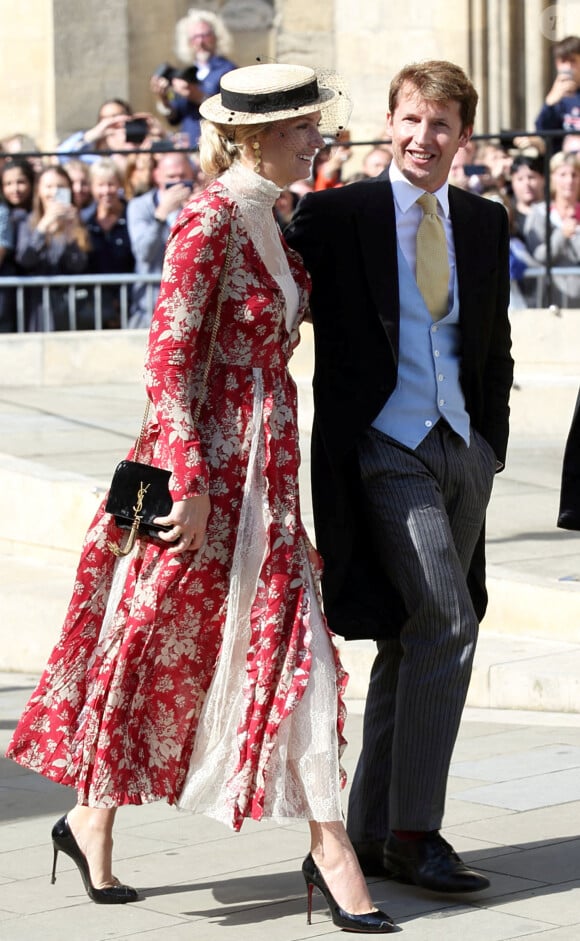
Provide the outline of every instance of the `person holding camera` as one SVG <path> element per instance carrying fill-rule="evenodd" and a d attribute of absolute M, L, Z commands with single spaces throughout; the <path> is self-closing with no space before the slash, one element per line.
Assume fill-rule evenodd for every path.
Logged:
<path fill-rule="evenodd" d="M 187 155 L 178 151 L 160 154 L 153 172 L 154 188 L 129 200 L 127 208 L 127 220 L 129 235 L 135 259 L 135 272 L 141 274 L 161 273 L 166 243 L 171 229 L 179 213 L 191 196 L 196 176 L 196 169 Z M 129 325 L 136 328 L 149 326 L 158 288 L 136 283 L 133 287 Z"/>
<path fill-rule="evenodd" d="M 124 149 L 126 143 L 125 130 L 125 125 L 132 115 L 132 109 L 127 102 L 119 98 L 112 98 L 103 102 L 99 108 L 96 122 L 94 126 L 85 130 L 79 130 L 62 141 L 56 149 L 60 154 L 82 154 L 82 159 L 88 163 L 97 161 L 100 156 L 99 152 L 120 149 Z"/>
<path fill-rule="evenodd" d="M 146 112 L 135 113 L 128 103 L 116 97 L 101 103 L 96 124 L 87 130 L 79 131 L 65 139 L 56 150 L 63 155 L 78 154 L 81 160 L 89 164 L 96 162 L 106 155 L 112 156 L 118 166 L 120 173 L 124 173 L 127 159 L 125 152 L 143 149 L 154 149 L 165 136 L 163 128 L 158 118 Z"/>
<path fill-rule="evenodd" d="M 158 108 L 172 126 L 180 125 L 182 131 L 187 137 L 191 148 L 197 148 L 200 132 L 200 117 L 199 106 L 205 99 L 219 92 L 221 76 L 237 67 L 226 57 L 231 45 L 231 35 L 220 17 L 209 11 L 190 9 L 187 15 L 177 22 L 176 29 L 176 55 L 187 67 L 181 71 L 164 62 L 151 77 L 150 88 L 159 100 Z"/>
<path fill-rule="evenodd" d="M 580 130 L 580 36 L 569 36 L 554 45 L 553 53 L 556 70 L 556 76 L 535 123 L 536 130 L 542 131 L 563 129 L 563 132 Z M 554 137 L 553 142 L 555 151 L 560 150 L 562 142 L 561 137 Z"/>

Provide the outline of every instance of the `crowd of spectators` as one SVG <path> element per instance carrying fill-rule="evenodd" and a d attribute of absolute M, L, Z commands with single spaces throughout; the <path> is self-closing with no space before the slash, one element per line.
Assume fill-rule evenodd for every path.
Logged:
<path fill-rule="evenodd" d="M 230 57 L 231 37 L 218 15 L 202 10 L 191 10 L 176 26 L 176 55 L 183 69 L 163 63 L 149 80 L 159 114 L 136 112 L 120 97 L 103 101 L 93 126 L 68 136 L 58 146 L 55 155 L 41 155 L 34 141 L 26 134 L 14 134 L 0 141 L 0 276 L 103 274 L 160 275 L 167 238 L 181 207 L 207 183 L 195 158 L 199 134 L 199 103 L 218 91 L 220 77 L 235 66 Z M 548 139 L 543 135 L 516 138 L 503 131 L 499 139 L 474 141 L 459 150 L 451 168 L 450 183 L 504 203 L 511 224 L 512 307 L 535 306 L 543 301 L 535 275 L 546 265 L 580 267 L 580 37 L 571 36 L 553 45 L 556 76 L 536 120 L 536 131 L 554 132 Z M 280 195 L 274 211 L 283 232 L 302 194 L 308 190 L 322 190 L 378 175 L 388 167 L 392 154 L 384 134 L 357 159 L 347 131 L 339 140 L 328 141 L 315 158 L 310 181 L 293 184 Z M 95 327 L 95 303 L 92 289 L 76 288 L 73 322 L 68 287 L 51 287 L 48 309 L 42 287 L 24 289 L 24 328 L 28 331 Z M 157 292 L 156 285 L 139 281 L 131 286 L 128 327 L 147 327 Z M 551 300 L 558 305 L 580 307 L 580 270 L 572 274 L 553 274 Z M 122 326 L 120 286 L 104 284 L 100 296 L 101 318 L 104 329 Z M 17 330 L 16 288 L 0 287 L 0 333 Z M 545 174 L 545 146 L 551 147 L 548 201 Z M 535 268 L 534 278 L 525 274 Z"/>
<path fill-rule="evenodd" d="M 100 105 L 94 125 L 64 138 L 53 155 L 42 155 L 34 140 L 20 133 L 0 140 L 0 277 L 75 275 L 160 274 L 167 237 L 178 213 L 192 195 L 206 184 L 195 155 L 199 132 L 199 102 L 218 90 L 220 76 L 236 66 L 224 56 L 231 39 L 221 19 L 211 12 L 192 9 L 176 26 L 176 52 L 186 69 L 171 69 L 168 64 L 151 78 L 151 87 L 158 97 L 160 115 L 136 111 L 122 98 L 109 98 Z M 27 331 L 77 329 L 92 329 L 95 325 L 95 303 L 92 287 L 75 289 L 72 310 L 69 288 L 50 286 L 48 307 L 42 287 L 24 287 L 24 327 Z M 131 288 L 128 325 L 134 327 L 148 326 L 156 293 L 156 287 L 137 282 Z M 101 321 L 104 329 L 121 326 L 121 288 L 115 284 L 103 284 L 100 294 Z M 0 287 L 0 332 L 14 332 L 18 327 L 16 287 Z"/>
<path fill-rule="evenodd" d="M 207 184 L 192 153 L 172 150 L 137 154 L 122 164 L 112 155 L 101 155 L 88 163 L 76 158 L 47 163 L 38 173 L 24 157 L 0 157 L 0 277 L 14 277 L 92 274 L 160 274 L 165 245 L 171 226 L 180 210 L 194 193 Z M 68 330 L 71 324 L 68 288 L 51 286 L 48 309 L 44 303 L 42 287 L 24 287 L 25 330 Z M 104 285 L 101 292 L 102 327 L 115 329 L 121 325 L 120 286 Z M 95 324 L 93 290 L 80 288 L 75 291 L 74 326 L 78 329 L 91 329 Z M 129 326 L 147 326 L 151 311 L 151 301 L 145 304 L 147 286 L 135 284 L 130 293 Z M 14 332 L 17 328 L 16 287 L 0 287 L 0 332 Z"/>
<path fill-rule="evenodd" d="M 542 306 L 548 299 L 557 306 L 580 307 L 580 37 L 570 36 L 553 45 L 553 53 L 556 76 L 537 118 L 535 130 L 541 133 L 520 137 L 502 131 L 496 140 L 472 140 L 458 151 L 451 167 L 450 184 L 503 203 L 509 216 L 511 231 L 512 308 Z M 311 188 L 322 191 L 380 174 L 389 164 L 391 157 L 389 145 L 380 141 L 365 154 L 359 171 L 349 174 L 348 169 L 354 151 L 346 134 L 343 139 L 327 145 L 315 158 Z M 548 262 L 554 271 L 549 299 L 545 289 L 545 270 Z M 550 199 L 546 199 L 546 153 L 554 155 L 548 161 Z M 579 269 L 570 273 L 557 273 L 560 267 Z"/>
<path fill-rule="evenodd" d="M 150 87 L 158 99 L 158 108 L 172 126 L 179 125 L 190 147 L 196 147 L 199 139 L 200 129 L 200 117 L 199 106 L 204 99 L 218 93 L 220 78 L 236 66 L 228 57 L 232 44 L 232 37 L 219 16 L 210 12 L 190 10 L 187 16 L 178 22 L 176 30 L 176 54 L 185 69 L 177 69 L 166 63 L 159 67 L 151 79 Z"/>

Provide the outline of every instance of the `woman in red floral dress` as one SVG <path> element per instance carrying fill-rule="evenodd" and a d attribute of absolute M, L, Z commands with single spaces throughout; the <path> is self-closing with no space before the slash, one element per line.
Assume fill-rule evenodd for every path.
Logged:
<path fill-rule="evenodd" d="M 186 809 L 205 812 L 238 830 L 246 818 L 309 819 L 312 849 L 302 868 L 311 894 L 313 884 L 324 892 L 337 925 L 370 934 L 394 930 L 390 918 L 374 908 L 343 824 L 340 800 L 344 675 L 322 615 L 318 590 L 319 561 L 301 522 L 297 481 L 299 460 L 296 389 L 287 367 L 308 301 L 308 280 L 299 258 L 284 245 L 272 209 L 282 187 L 308 175 L 313 155 L 323 143 L 317 124 L 342 104 L 337 90 L 318 83 L 314 71 L 303 67 L 263 65 L 232 71 L 222 81 L 222 92 L 201 106 L 206 119 L 201 147 L 202 168 L 216 179 L 183 210 L 168 243 L 159 299 L 151 326 L 146 363 L 147 390 L 155 414 L 146 427 L 140 459 L 171 469 L 172 511 L 159 521 L 172 527 L 157 540 L 139 539 L 130 553 L 119 558 L 109 548 L 122 534 L 102 504 L 87 534 L 63 632 L 6 752 L 15 761 L 77 791 L 78 803 L 52 830 L 55 860 L 60 850 L 75 859 L 92 900 L 111 904 L 133 901 L 138 893 L 112 876 L 112 827 L 117 806 L 165 799 Z M 202 388 L 213 315 L 222 277 L 225 291 L 207 388 Z M 203 403 L 195 428 L 192 416 L 199 398 Z"/>

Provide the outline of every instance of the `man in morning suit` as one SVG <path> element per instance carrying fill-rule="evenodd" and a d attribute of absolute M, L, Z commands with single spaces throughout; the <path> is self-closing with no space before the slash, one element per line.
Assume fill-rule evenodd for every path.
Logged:
<path fill-rule="evenodd" d="M 302 255 L 313 280 L 311 303 L 315 342 L 314 421 L 312 444 L 313 503 L 317 541 L 326 565 L 322 588 L 330 628 L 348 638 L 372 637 L 378 645 L 366 702 L 362 750 L 352 784 L 346 825 L 366 874 L 383 874 L 440 892 L 476 891 L 488 887 L 487 877 L 468 868 L 440 834 L 449 767 L 468 687 L 479 625 L 486 608 L 484 522 L 495 472 L 503 467 L 508 439 L 509 396 L 513 374 L 509 321 L 508 217 L 502 206 L 447 184 L 452 158 L 471 138 L 478 93 L 460 67 L 441 60 L 406 66 L 391 82 L 387 120 L 393 148 L 393 164 L 376 178 L 303 198 L 285 237 Z"/>

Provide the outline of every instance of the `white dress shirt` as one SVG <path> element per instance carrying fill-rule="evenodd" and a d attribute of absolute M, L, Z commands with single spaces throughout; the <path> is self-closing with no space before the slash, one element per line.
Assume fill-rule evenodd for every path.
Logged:
<path fill-rule="evenodd" d="M 416 200 L 422 196 L 425 191 L 409 182 L 393 160 L 388 170 L 394 196 L 397 236 L 401 250 L 412 272 L 416 277 L 416 241 L 417 231 L 423 215 L 423 210 L 416 204 Z M 449 211 L 448 183 L 447 181 L 433 194 L 437 199 L 437 211 L 443 225 L 447 242 L 449 261 L 449 296 L 451 302 L 453 287 L 455 280 L 455 252 L 452 228 Z"/>

